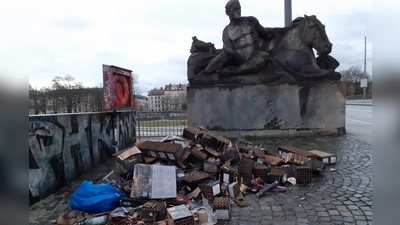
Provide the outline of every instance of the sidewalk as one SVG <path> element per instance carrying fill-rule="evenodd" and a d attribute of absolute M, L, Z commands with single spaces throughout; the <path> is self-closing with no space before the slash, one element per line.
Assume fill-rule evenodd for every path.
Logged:
<path fill-rule="evenodd" d="M 262 141 L 254 141 L 254 143 L 261 143 L 268 152 L 277 152 L 277 146 L 285 144 L 299 147 L 308 150 L 315 149 L 332 153 L 338 155 L 338 161 L 336 165 L 330 166 L 310 184 L 304 185 L 287 186 L 287 191 L 283 193 L 268 193 L 265 197 L 257 198 L 255 194 L 244 195 L 250 206 L 241 208 L 236 205 L 232 205 L 232 218 L 228 221 L 218 221 L 218 224 L 295 224 L 299 225 L 324 224 L 372 224 L 372 146 L 357 141 L 346 136 L 328 136 L 288 138 L 269 138 Z M 42 225 L 49 224 L 51 220 L 55 220 L 68 206 L 70 197 L 84 179 L 95 182 L 103 178 L 113 168 L 115 160 L 111 159 L 93 169 L 63 189 L 30 207 L 29 214 L 29 225 L 38 224 Z M 330 167 L 336 168 L 337 172 L 330 172 Z M 306 196 L 305 200 L 299 199 Z"/>
<path fill-rule="evenodd" d="M 366 99 L 364 100 L 346 100 L 346 105 L 357 105 L 368 106 L 372 106 L 372 99 Z"/>

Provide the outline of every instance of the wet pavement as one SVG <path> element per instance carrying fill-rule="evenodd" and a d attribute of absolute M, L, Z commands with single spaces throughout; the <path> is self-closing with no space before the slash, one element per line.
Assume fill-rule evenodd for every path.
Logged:
<path fill-rule="evenodd" d="M 372 224 L 372 146 L 345 136 L 320 136 L 316 137 L 280 138 L 268 138 L 261 140 L 252 140 L 253 143 L 261 143 L 268 152 L 277 152 L 277 145 L 291 145 L 308 150 L 315 149 L 332 153 L 338 155 L 338 161 L 336 165 L 327 166 L 326 170 L 314 178 L 312 183 L 304 185 L 287 185 L 286 193 L 267 193 L 264 197 L 257 198 L 255 194 L 249 194 L 244 196 L 250 206 L 244 207 L 232 206 L 232 215 L 230 221 L 218 221 L 218 224 L 295 224 L 299 225 L 324 224 Z M 82 176 L 66 187 L 54 194 L 49 196 L 30 207 L 29 214 L 29 225 L 45 225 L 56 219 L 64 210 L 68 209 L 69 198 L 84 179 L 96 182 L 101 181 L 103 177 L 115 167 L 115 159 L 110 159 Z M 336 172 L 330 172 L 330 168 L 336 168 Z M 306 197 L 305 201 L 300 199 Z"/>

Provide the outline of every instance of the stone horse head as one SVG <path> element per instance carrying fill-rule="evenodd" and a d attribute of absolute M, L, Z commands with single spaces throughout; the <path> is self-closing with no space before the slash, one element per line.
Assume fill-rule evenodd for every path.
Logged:
<path fill-rule="evenodd" d="M 325 27 L 314 15 L 310 16 L 304 15 L 304 17 L 299 17 L 294 20 L 286 27 L 286 31 L 282 34 L 277 34 L 273 40 L 263 40 L 261 43 L 261 48 L 267 50 L 270 54 L 277 51 L 290 49 L 303 50 L 310 50 L 313 48 L 316 50 L 318 55 L 329 54 L 332 50 L 332 44 L 329 39 L 325 31 Z"/>
<path fill-rule="evenodd" d="M 314 48 L 318 55 L 334 61 L 332 57 L 328 56 L 332 50 L 332 45 L 325 31 L 325 27 L 314 15 L 310 16 L 305 15 L 304 17 L 299 17 L 294 20 L 286 27 L 284 32 L 276 34 L 272 40 L 262 40 L 260 43 L 260 48 L 268 52 L 278 63 L 285 71 L 291 75 L 295 76 L 297 80 L 311 79 L 322 80 L 339 80 L 341 75 L 331 69 L 326 70 L 319 67 L 313 50 Z"/>
<path fill-rule="evenodd" d="M 303 20 L 304 21 L 302 38 L 304 42 L 304 43 L 313 48 L 316 50 L 318 55 L 320 55 L 329 54 L 332 50 L 332 43 L 330 42 L 325 30 L 325 26 L 315 17 L 317 16 L 309 16 L 305 15 Z"/>

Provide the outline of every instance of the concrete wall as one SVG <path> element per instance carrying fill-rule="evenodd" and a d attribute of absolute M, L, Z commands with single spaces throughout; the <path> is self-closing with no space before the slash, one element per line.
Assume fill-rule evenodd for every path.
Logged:
<path fill-rule="evenodd" d="M 202 126 L 217 133 L 226 137 L 233 138 L 240 136 L 250 135 L 261 136 L 290 136 L 316 134 L 331 134 L 336 133 L 345 127 L 346 85 L 341 82 L 305 82 L 293 84 L 270 84 L 248 85 L 232 85 L 201 87 L 188 87 L 187 99 L 188 103 L 188 120 L 189 126 Z"/>
<path fill-rule="evenodd" d="M 134 144 L 136 140 L 136 123 L 134 113 L 131 111 L 119 112 L 86 113 L 78 114 L 63 114 L 32 116 L 29 117 L 29 188 L 32 196 L 42 198 L 57 191 L 75 179 L 106 159 L 111 157 L 116 151 L 121 150 Z"/>

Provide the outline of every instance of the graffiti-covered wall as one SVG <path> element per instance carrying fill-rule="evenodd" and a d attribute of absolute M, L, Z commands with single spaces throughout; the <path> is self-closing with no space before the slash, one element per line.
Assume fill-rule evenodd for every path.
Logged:
<path fill-rule="evenodd" d="M 55 192 L 106 159 L 112 157 L 112 154 L 127 147 L 132 146 L 136 140 L 136 124 L 134 112 L 130 111 L 126 112 L 87 113 L 81 114 L 65 114 L 29 116 L 29 184 L 30 194 L 34 197 L 44 197 Z"/>

